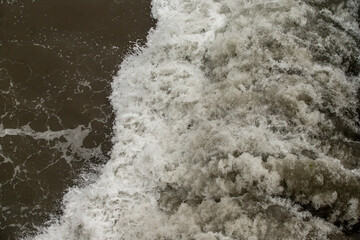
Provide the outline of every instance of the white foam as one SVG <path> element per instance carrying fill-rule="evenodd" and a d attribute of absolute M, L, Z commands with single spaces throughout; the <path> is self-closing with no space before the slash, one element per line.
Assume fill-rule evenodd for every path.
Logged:
<path fill-rule="evenodd" d="M 45 169 L 64 159 L 71 168 L 74 158 L 74 153 L 80 156 L 84 159 L 89 159 L 95 156 L 102 156 L 102 152 L 100 146 L 89 148 L 84 147 L 83 143 L 85 139 L 89 134 L 91 130 L 91 124 L 87 127 L 80 125 L 73 129 L 66 129 L 58 131 L 53 131 L 49 130 L 42 132 L 34 131 L 28 124 L 16 129 L 8 128 L 4 128 L 2 124 L 0 124 L 0 137 L 4 138 L 7 136 L 18 136 L 23 138 L 28 137 L 40 142 L 42 141 L 46 141 L 51 149 L 55 149 L 57 152 L 61 153 L 60 157 L 56 158 L 47 165 Z M 12 178 L 6 180 L 3 184 L 12 183 L 18 179 L 22 172 L 26 173 L 25 162 L 19 164 L 3 154 L 1 144 L 0 146 L 0 155 L 4 160 L 0 164 L 9 163 L 13 165 L 14 173 Z M 23 146 L 19 146 L 13 149 L 15 151 Z"/>
<path fill-rule="evenodd" d="M 347 140 L 342 130 L 360 133 L 354 117 L 357 104 L 356 94 L 359 75 L 349 77 L 336 59 L 351 55 L 356 46 L 353 37 L 325 22 L 325 26 L 313 21 L 319 16 L 319 7 L 292 0 L 259 1 L 209 0 L 153 0 L 153 17 L 158 20 L 156 29 L 150 31 L 146 47 L 125 59 L 113 83 L 112 103 L 116 112 L 114 145 L 111 158 L 96 182 L 84 188 L 73 188 L 64 198 L 64 213 L 59 220 L 46 229 L 35 239 L 309 239 L 323 239 L 342 236 L 341 230 L 333 224 L 337 221 L 355 224 L 359 215 L 359 179 L 354 170 L 357 166 L 347 165 L 346 159 L 338 159 L 331 149 L 339 142 Z M 321 48 L 342 48 L 343 55 L 329 51 L 329 60 L 320 59 L 313 47 L 315 43 Z M 341 14 L 325 13 L 349 21 L 356 21 L 347 5 L 341 5 Z M 308 212 L 306 206 L 318 208 L 329 206 L 333 209 L 322 220 L 316 211 Z M 345 26 L 359 33 L 357 26 L 351 23 Z M 328 39 L 320 31 L 329 25 Z M 342 39 L 336 39 L 342 33 Z"/>

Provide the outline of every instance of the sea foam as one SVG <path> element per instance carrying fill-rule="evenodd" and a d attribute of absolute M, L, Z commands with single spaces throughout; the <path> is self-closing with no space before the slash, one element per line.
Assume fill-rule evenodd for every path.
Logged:
<path fill-rule="evenodd" d="M 111 101 L 116 114 L 114 145 L 111 158 L 94 184 L 81 188 L 73 188 L 64 196 L 64 212 L 60 219 L 45 230 L 34 239 L 329 239 L 345 239 L 353 237 L 359 224 L 360 210 L 359 140 L 358 106 L 360 35 L 357 11 L 359 5 L 358 1 L 231 0 L 152 0 L 152 13 L 157 22 L 156 29 L 149 31 L 146 45 L 125 59 L 112 85 Z"/>

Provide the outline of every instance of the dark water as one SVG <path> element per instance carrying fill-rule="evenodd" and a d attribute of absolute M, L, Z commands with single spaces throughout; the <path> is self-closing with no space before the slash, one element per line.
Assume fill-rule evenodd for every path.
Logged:
<path fill-rule="evenodd" d="M 111 107 L 107 98 L 111 89 L 110 84 L 119 64 L 138 38 L 143 43 L 149 29 L 154 25 L 150 12 L 150 0 L 59 0 L 13 1 L 2 0 L 0 7 L 0 203 L 1 207 L 0 222 L 0 239 L 15 239 L 36 232 L 36 227 L 45 223 L 50 217 L 61 213 L 60 209 L 62 196 L 68 187 L 82 182 L 81 172 L 96 172 L 96 167 L 106 162 L 111 146 L 111 137 L 113 116 Z"/>

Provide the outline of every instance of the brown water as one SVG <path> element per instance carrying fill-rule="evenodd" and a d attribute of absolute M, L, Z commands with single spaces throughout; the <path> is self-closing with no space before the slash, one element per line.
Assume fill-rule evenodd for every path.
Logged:
<path fill-rule="evenodd" d="M 0 3 L 0 203 L 1 207 L 0 222 L 0 239 L 14 239 L 36 232 L 37 227 L 42 225 L 52 217 L 61 213 L 61 199 L 67 188 L 83 181 L 82 173 L 96 172 L 97 167 L 106 162 L 111 146 L 111 137 L 113 121 L 112 110 L 107 98 L 111 90 L 110 84 L 119 64 L 138 38 L 143 42 L 150 27 L 154 26 L 154 21 L 150 18 L 150 0 L 52 0 L 18 1 L 3 0 Z"/>

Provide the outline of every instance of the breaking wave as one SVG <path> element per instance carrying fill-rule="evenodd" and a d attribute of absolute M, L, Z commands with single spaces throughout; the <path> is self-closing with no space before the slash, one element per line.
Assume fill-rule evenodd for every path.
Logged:
<path fill-rule="evenodd" d="M 153 17 L 158 20 L 156 29 L 149 32 L 146 46 L 137 49 L 136 53 L 126 58 L 113 82 L 111 99 L 116 115 L 114 145 L 111 158 L 96 181 L 87 187 L 71 189 L 64 197 L 64 215 L 40 234 L 35 239 L 283 239 L 354 239 L 358 237 L 360 213 L 360 150 L 359 105 L 360 55 L 359 2 L 355 0 L 344 1 L 322 0 L 152 0 Z"/>

